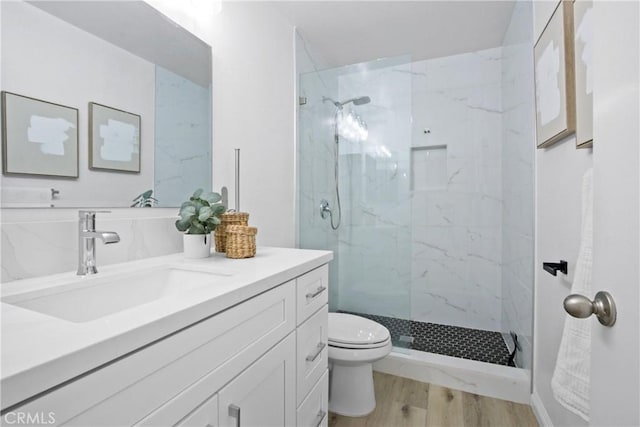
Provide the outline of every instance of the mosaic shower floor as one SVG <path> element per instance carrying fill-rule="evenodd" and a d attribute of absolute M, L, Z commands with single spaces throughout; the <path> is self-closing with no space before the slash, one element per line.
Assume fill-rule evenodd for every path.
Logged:
<path fill-rule="evenodd" d="M 421 351 L 496 364 L 507 366 L 515 366 L 510 360 L 510 355 L 501 333 L 497 332 L 409 320 L 351 312 L 341 311 L 342 312 L 356 315 L 371 319 L 383 325 L 389 329 L 394 345 Z M 413 338 L 412 342 L 405 341 L 407 336 Z"/>

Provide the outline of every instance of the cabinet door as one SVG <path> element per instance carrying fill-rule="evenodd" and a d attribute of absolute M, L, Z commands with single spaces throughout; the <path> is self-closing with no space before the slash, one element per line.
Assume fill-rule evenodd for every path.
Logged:
<path fill-rule="evenodd" d="M 238 376 L 218 393 L 219 399 L 219 425 L 233 427 L 244 426 L 291 426 L 295 425 L 296 411 L 295 378 L 296 363 L 295 358 L 295 334 L 292 333 Z"/>
<path fill-rule="evenodd" d="M 208 400 L 178 423 L 176 427 L 218 427 L 218 396 L 215 395 Z"/>

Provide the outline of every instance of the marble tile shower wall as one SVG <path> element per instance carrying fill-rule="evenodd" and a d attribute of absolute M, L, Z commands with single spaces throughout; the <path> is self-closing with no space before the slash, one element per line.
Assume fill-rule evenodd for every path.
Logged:
<path fill-rule="evenodd" d="M 3 209 L 1 236 L 2 266 L 1 281 L 4 282 L 65 272 L 76 270 L 78 249 L 77 234 L 77 222 L 78 214 L 76 209 Z M 118 244 L 104 245 L 98 242 L 96 250 L 98 266 L 128 261 L 178 252 L 182 250 L 182 237 L 174 227 L 176 208 L 167 209 L 156 208 L 152 209 L 113 209 L 111 213 L 101 214 L 97 220 L 97 229 L 117 232 L 122 240 Z"/>
<path fill-rule="evenodd" d="M 412 63 L 413 86 L 412 95 L 413 122 L 411 151 L 415 154 L 430 147 L 437 147 L 446 151 L 438 160 L 447 163 L 439 168 L 446 171 L 446 177 L 434 184 L 413 182 L 411 212 L 411 319 L 420 321 L 496 331 L 501 331 L 502 295 L 501 279 L 502 173 L 501 148 L 502 144 L 501 67 L 502 51 L 500 47 L 481 51 Z M 430 163 L 416 162 L 414 167 L 425 167 Z M 415 177 L 425 177 L 429 174 L 413 172 Z"/>
<path fill-rule="evenodd" d="M 154 195 L 161 207 L 180 206 L 188 192 L 195 183 L 211 183 L 212 156 L 211 149 L 211 87 L 204 87 L 161 67 L 156 65 L 155 122 L 156 128 L 154 146 Z"/>
<path fill-rule="evenodd" d="M 534 172 L 533 168 L 534 150 L 534 133 L 532 117 L 534 118 L 533 65 L 531 42 L 533 32 L 531 3 L 522 1 L 515 4 L 511 21 L 503 41 L 502 89 L 503 127 L 502 131 L 503 145 L 502 151 L 503 197 L 502 216 L 503 220 L 502 237 L 502 332 L 513 331 L 517 333 L 523 350 L 516 354 L 516 365 L 530 370 L 532 366 L 532 323 L 534 236 Z"/>

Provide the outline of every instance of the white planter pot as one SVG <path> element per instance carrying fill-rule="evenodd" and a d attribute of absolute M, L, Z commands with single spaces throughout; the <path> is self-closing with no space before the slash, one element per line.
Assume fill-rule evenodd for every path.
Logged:
<path fill-rule="evenodd" d="M 183 234 L 184 253 L 184 257 L 189 259 L 202 258 L 210 257 L 211 242 L 212 238 L 211 234 Z"/>

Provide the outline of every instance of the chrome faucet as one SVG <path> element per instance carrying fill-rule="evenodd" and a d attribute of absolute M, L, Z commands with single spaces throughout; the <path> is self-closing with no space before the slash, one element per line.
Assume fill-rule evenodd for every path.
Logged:
<path fill-rule="evenodd" d="M 118 243 L 120 239 L 119 235 L 115 232 L 107 231 L 99 231 L 95 230 L 95 217 L 97 212 L 110 212 L 108 211 L 95 211 L 79 210 L 78 235 L 78 244 L 79 252 L 77 275 L 83 276 L 97 273 L 95 249 L 95 239 L 98 238 L 102 240 L 104 244 Z"/>

